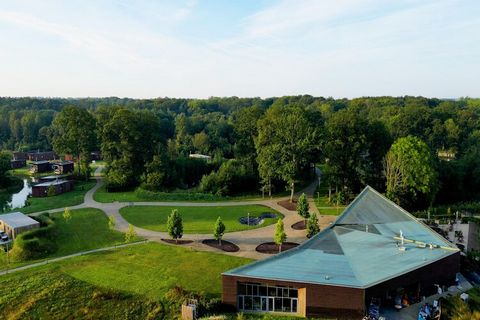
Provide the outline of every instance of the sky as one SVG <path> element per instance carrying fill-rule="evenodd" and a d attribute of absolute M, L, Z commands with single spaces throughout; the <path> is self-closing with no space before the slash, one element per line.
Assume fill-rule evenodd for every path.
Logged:
<path fill-rule="evenodd" d="M 140 98 L 170 97 L 205 98 L 213 96 L 264 97 L 305 94 L 335 98 L 392 95 L 418 95 L 441 98 L 480 97 L 480 0 L 277 0 L 132 0 L 0 1 L 0 96 L 85 97 L 101 97 L 110 96 Z"/>

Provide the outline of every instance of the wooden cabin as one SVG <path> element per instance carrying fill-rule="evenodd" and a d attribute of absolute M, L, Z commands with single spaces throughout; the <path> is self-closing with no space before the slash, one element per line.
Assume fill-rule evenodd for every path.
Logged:
<path fill-rule="evenodd" d="M 21 168 L 26 167 L 26 160 L 24 159 L 22 160 L 11 160 L 11 168 L 13 169 L 17 169 Z"/>
<path fill-rule="evenodd" d="M 68 180 L 53 180 L 55 181 L 51 181 L 40 183 L 36 185 L 32 186 L 32 197 L 47 197 L 48 195 L 48 191 L 53 185 L 54 191 L 54 195 L 58 195 L 73 190 L 73 182 Z"/>
<path fill-rule="evenodd" d="M 55 174 L 63 174 L 70 173 L 74 171 L 74 163 L 71 161 L 62 161 L 64 162 L 53 163 L 52 166 L 53 169 Z"/>
<path fill-rule="evenodd" d="M 30 172 L 30 173 L 34 174 L 35 173 L 41 173 L 48 172 L 52 170 L 51 163 L 48 161 L 35 161 L 31 163 Z"/>

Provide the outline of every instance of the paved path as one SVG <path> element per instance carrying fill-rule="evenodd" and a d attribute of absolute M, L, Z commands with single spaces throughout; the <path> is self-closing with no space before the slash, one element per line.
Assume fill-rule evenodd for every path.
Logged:
<path fill-rule="evenodd" d="M 288 199 L 288 197 L 261 200 L 226 202 L 122 202 L 104 203 L 96 202 L 93 197 L 94 193 L 103 185 L 103 178 L 100 173 L 104 167 L 98 167 L 95 172 L 94 176 L 97 182 L 95 186 L 86 193 L 83 203 L 79 205 L 70 207 L 70 209 L 93 208 L 101 210 L 108 216 L 114 216 L 116 223 L 115 229 L 124 232 L 128 229 L 129 224 L 120 213 L 120 209 L 129 205 L 142 206 L 174 206 L 178 207 L 187 206 L 200 206 L 204 207 L 215 206 L 263 205 L 271 208 L 283 214 L 284 220 L 285 231 L 288 237 L 287 241 L 300 243 L 306 241 L 305 230 L 295 230 L 290 227 L 301 219 L 295 211 L 288 210 L 277 204 L 281 200 Z M 273 241 L 275 224 L 264 227 L 250 230 L 226 233 L 223 239 L 239 245 L 240 251 L 235 253 L 226 253 L 233 255 L 259 259 L 269 256 L 255 251 L 256 246 L 264 242 Z M 336 216 L 324 215 L 319 215 L 318 211 L 314 203 L 313 198 L 319 179 L 313 182 L 305 189 L 298 193 L 304 192 L 308 195 L 311 211 L 316 212 L 319 217 L 320 227 L 323 229 L 335 220 Z M 210 234 L 184 234 L 183 239 L 195 240 L 190 246 L 199 249 L 224 253 L 223 251 L 212 248 L 201 243 L 203 239 L 211 238 Z M 162 238 L 169 238 L 168 233 L 149 230 L 138 227 L 134 227 L 139 237 L 154 241 L 161 241 Z M 62 212 L 64 208 L 48 210 L 50 212 Z M 37 215 L 42 212 L 38 212 L 30 215 Z M 320 175 L 319 170 L 316 175 Z"/>
<path fill-rule="evenodd" d="M 144 240 L 146 241 L 141 241 L 123 244 L 118 245 L 114 246 L 90 250 L 76 253 L 60 257 L 48 259 L 35 263 L 11 269 L 3 270 L 5 271 L 0 271 L 0 276 L 23 270 L 48 264 L 54 262 L 65 260 L 74 257 L 90 254 L 92 253 L 108 251 L 124 247 L 141 244 L 148 242 L 148 240 Z"/>

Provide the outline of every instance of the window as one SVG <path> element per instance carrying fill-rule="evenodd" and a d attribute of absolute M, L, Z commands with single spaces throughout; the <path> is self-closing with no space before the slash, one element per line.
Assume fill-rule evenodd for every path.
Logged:
<path fill-rule="evenodd" d="M 237 283 L 238 309 L 248 311 L 252 310 L 255 311 L 269 311 L 291 313 L 297 313 L 298 297 L 298 289 L 291 287 L 265 285 L 252 283 Z"/>

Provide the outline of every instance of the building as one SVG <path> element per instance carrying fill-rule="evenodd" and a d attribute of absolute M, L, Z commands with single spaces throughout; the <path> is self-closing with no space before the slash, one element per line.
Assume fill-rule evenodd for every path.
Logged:
<path fill-rule="evenodd" d="M 15 212 L 11 213 L 5 214 L 0 215 L 0 230 L 4 231 L 8 235 L 10 239 L 15 239 L 17 235 L 23 232 L 40 227 L 40 223 L 39 222 L 20 212 Z"/>
<path fill-rule="evenodd" d="M 31 173 L 42 173 L 51 171 L 52 169 L 51 163 L 48 161 L 34 161 L 31 163 L 30 172 Z"/>
<path fill-rule="evenodd" d="M 28 152 L 27 154 L 28 160 L 33 161 L 47 161 L 54 160 L 58 159 L 58 157 L 54 151 L 45 151 L 43 152 L 38 151 L 34 152 Z"/>
<path fill-rule="evenodd" d="M 21 168 L 26 167 L 26 160 L 22 159 L 24 160 L 18 159 L 20 160 L 11 160 L 11 168 L 13 169 L 17 169 Z"/>
<path fill-rule="evenodd" d="M 52 165 L 52 169 L 53 169 L 55 174 L 63 174 L 70 173 L 74 171 L 74 163 L 71 161 L 64 161 L 62 162 L 53 163 Z"/>
<path fill-rule="evenodd" d="M 454 283 L 459 267 L 459 249 L 404 210 L 371 188 L 367 186 L 338 218 L 334 223 L 298 247 L 263 260 L 222 273 L 223 293 L 222 298 L 224 303 L 231 305 L 243 312 L 276 312 L 306 316 L 324 316 L 351 319 L 360 318 L 365 314 L 372 298 L 380 299 L 382 306 L 392 305 L 396 297 L 406 294 L 418 297 L 436 292 L 435 284 L 448 285 Z"/>
<path fill-rule="evenodd" d="M 197 154 L 191 154 L 190 153 L 189 158 L 200 159 L 206 161 L 206 162 L 210 162 L 212 158 L 211 157 L 211 156 L 201 154 L 195 153 Z"/>
<path fill-rule="evenodd" d="M 13 152 L 13 160 L 25 160 L 25 162 L 28 158 L 27 153 L 23 152 Z"/>
<path fill-rule="evenodd" d="M 46 182 L 48 182 L 58 180 L 64 180 L 70 177 L 70 175 L 66 174 L 62 175 L 58 175 L 42 176 L 37 178 L 37 182 L 41 183 Z"/>
<path fill-rule="evenodd" d="M 72 181 L 64 180 L 56 180 L 52 181 L 49 181 L 40 183 L 33 186 L 32 187 L 32 197 L 44 197 L 48 196 L 48 191 L 53 185 L 54 191 L 54 195 L 56 195 L 64 193 L 73 190 L 73 183 Z"/>

